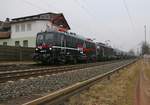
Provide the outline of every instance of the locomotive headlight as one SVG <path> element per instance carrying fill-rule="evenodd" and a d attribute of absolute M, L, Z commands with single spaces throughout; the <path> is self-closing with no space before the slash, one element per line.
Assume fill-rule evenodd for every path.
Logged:
<path fill-rule="evenodd" d="M 83 54 L 82 50 L 80 53 Z"/>
<path fill-rule="evenodd" d="M 49 48 L 49 50 L 52 50 L 52 48 Z"/>
<path fill-rule="evenodd" d="M 38 51 L 38 48 L 34 49 L 37 51 Z"/>

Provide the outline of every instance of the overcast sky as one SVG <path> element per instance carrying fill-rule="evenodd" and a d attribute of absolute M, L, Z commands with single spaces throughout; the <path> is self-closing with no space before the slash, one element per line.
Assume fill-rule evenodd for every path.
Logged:
<path fill-rule="evenodd" d="M 106 42 L 104 41 L 109 40 L 110 40 L 110 44 L 114 47 L 115 47 L 126 50 L 133 49 L 137 49 L 137 48 L 144 39 L 144 24 L 148 25 L 147 26 L 147 38 L 148 42 L 150 38 L 150 4 L 150 0 L 0 0 L 0 20 L 5 20 L 6 17 L 13 18 L 33 15 L 41 13 L 50 12 L 55 12 L 60 13 L 60 12 L 64 14 L 71 28 L 71 31 L 81 34 L 86 37 L 88 37 L 94 39 L 95 37 L 96 41 Z"/>

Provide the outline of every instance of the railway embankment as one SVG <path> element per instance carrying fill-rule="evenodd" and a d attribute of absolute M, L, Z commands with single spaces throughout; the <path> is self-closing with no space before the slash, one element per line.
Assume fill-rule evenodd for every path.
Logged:
<path fill-rule="evenodd" d="M 87 90 L 82 92 L 83 93 L 74 96 L 69 99 L 69 101 L 68 105 L 135 105 L 136 97 L 137 84 L 139 76 L 139 74 L 141 71 L 144 66 L 145 68 L 145 65 L 142 59 L 134 64 L 126 68 L 125 68 L 118 73 L 113 74 L 109 81 L 106 79 L 96 84 Z M 143 104 L 136 104 L 139 105 L 145 105 Z M 146 105 L 148 105 L 147 103 Z"/>

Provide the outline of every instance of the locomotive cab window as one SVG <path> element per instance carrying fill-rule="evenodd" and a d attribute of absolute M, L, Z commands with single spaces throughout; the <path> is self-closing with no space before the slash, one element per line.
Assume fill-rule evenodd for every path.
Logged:
<path fill-rule="evenodd" d="M 53 37 L 55 36 L 51 33 L 49 33 L 45 35 L 45 43 L 47 44 L 51 44 L 53 41 Z"/>
<path fill-rule="evenodd" d="M 43 43 L 44 39 L 44 35 L 42 34 L 38 34 L 37 37 L 37 45 L 41 45 Z"/>
<path fill-rule="evenodd" d="M 45 33 L 47 34 L 44 33 L 42 34 L 38 34 L 37 37 L 37 45 L 42 45 L 43 43 L 48 44 L 52 44 L 53 41 L 54 43 L 54 34 L 50 33 Z"/>

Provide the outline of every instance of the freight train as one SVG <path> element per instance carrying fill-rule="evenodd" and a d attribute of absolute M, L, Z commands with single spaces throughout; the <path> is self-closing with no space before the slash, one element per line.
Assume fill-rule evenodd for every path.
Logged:
<path fill-rule="evenodd" d="M 96 43 L 89 39 L 87 39 L 78 35 L 74 33 L 62 32 L 58 32 L 53 31 L 49 32 L 41 32 L 37 34 L 36 41 L 36 47 L 35 52 L 33 56 L 33 60 L 36 61 L 48 64 L 60 63 L 64 64 L 65 63 L 73 63 L 73 64 L 81 62 L 93 62 L 107 60 L 119 59 L 123 59 L 129 57 L 129 55 L 128 54 L 121 51 L 118 51 L 104 44 L 100 43 Z"/>

